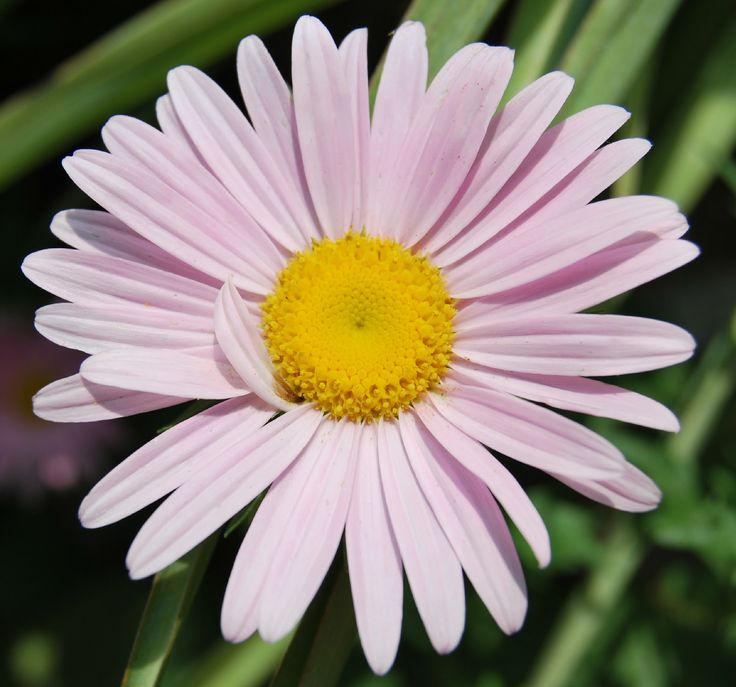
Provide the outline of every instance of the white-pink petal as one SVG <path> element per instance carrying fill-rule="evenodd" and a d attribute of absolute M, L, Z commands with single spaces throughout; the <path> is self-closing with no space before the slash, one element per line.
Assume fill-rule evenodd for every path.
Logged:
<path fill-rule="evenodd" d="M 147 506 L 182 485 L 223 451 L 261 427 L 273 416 L 273 410 L 252 395 L 222 402 L 174 426 L 141 447 L 98 482 L 82 502 L 79 511 L 80 522 L 87 528 L 100 527 L 119 520 Z"/>
<path fill-rule="evenodd" d="M 104 420 L 134 415 L 179 404 L 188 399 L 123 389 L 95 384 L 86 381 L 78 373 L 69 377 L 54 381 L 37 392 L 33 398 L 33 411 L 40 418 L 54 422 L 88 422 Z"/>
<path fill-rule="evenodd" d="M 615 315 L 572 314 L 541 316 L 505 321 L 476 328 L 463 328 L 458 331 L 454 351 L 457 356 L 470 362 L 515 372 L 572 376 L 602 376 L 634 373 L 673 365 L 690 358 L 696 344 L 691 335 L 683 329 L 669 323 L 645 318 Z"/>
<path fill-rule="evenodd" d="M 461 384 L 469 383 L 475 386 L 483 386 L 558 408 L 597 416 L 606 417 L 656 429 L 674 432 L 679 431 L 679 423 L 675 415 L 661 403 L 632 391 L 596 380 L 572 376 L 547 375 L 509 372 L 461 361 L 455 361 L 449 377 Z"/>
<path fill-rule="evenodd" d="M 380 675 L 385 674 L 392 666 L 399 646 L 402 616 L 403 581 L 401 559 L 390 522 L 380 477 L 376 423 L 361 427 L 357 461 L 357 471 L 345 531 L 346 548 L 353 602 L 359 636 L 367 660 L 373 671 Z"/>
<path fill-rule="evenodd" d="M 344 529 L 353 486 L 357 458 L 358 436 L 361 426 L 349 421 L 334 422 L 334 431 L 329 438 L 309 446 L 300 459 L 300 467 L 304 465 L 299 496 L 290 503 L 290 518 L 280 537 L 261 593 L 259 620 L 259 634 L 268 641 L 276 641 L 290 632 L 298 622 L 321 585 L 338 548 Z"/>
<path fill-rule="evenodd" d="M 322 420 L 322 415 L 305 403 L 270 422 L 258 430 L 243 436 L 201 468 L 197 473 L 164 501 L 142 527 L 130 548 L 126 561 L 131 577 L 137 579 L 153 574 L 174 561 L 207 537 L 259 494 L 293 462 L 309 442 Z"/>
<path fill-rule="evenodd" d="M 450 455 L 484 482 L 507 513 L 529 544 L 541 567 L 545 567 L 549 563 L 551 556 L 549 536 L 541 517 L 525 492 L 510 472 L 483 446 L 460 430 L 438 413 L 432 405 L 427 403 L 421 403 L 416 406 L 415 412 L 425 426 Z"/>
<path fill-rule="evenodd" d="M 300 148 L 306 177 L 312 200 L 324 234 L 333 238 L 338 237 L 351 226 L 354 203 L 355 179 L 357 164 L 354 141 L 352 109 L 345 70 L 336 45 L 324 25 L 314 17 L 302 16 L 297 23 L 294 32 L 292 50 L 292 70 L 293 94 Z"/>
<path fill-rule="evenodd" d="M 445 418 L 463 432 L 490 448 L 495 449 L 514 459 L 546 471 L 554 471 L 559 474 L 597 478 L 615 477 L 621 472 L 624 458 L 618 449 L 596 433 L 554 412 L 510 395 L 479 387 L 448 386 L 446 395 L 430 394 L 430 401 Z"/>
<path fill-rule="evenodd" d="M 423 427 L 412 413 L 403 413 L 399 419 L 402 439 L 415 476 L 428 502 L 454 550 L 463 569 L 491 614 L 501 629 L 508 634 L 518 631 L 523 622 L 527 608 L 526 588 L 519 559 L 506 524 L 486 486 L 470 472 L 457 463 L 438 441 Z"/>
<path fill-rule="evenodd" d="M 86 359 L 79 370 L 84 379 L 93 383 L 136 391 L 194 399 L 225 399 L 246 394 L 250 391 L 219 349 L 213 347 L 183 351 L 167 350 L 159 348 L 123 348 L 98 353 Z"/>
<path fill-rule="evenodd" d="M 287 411 L 295 405 L 285 399 L 276 391 L 274 371 L 255 317 L 251 314 L 231 280 L 228 280 L 219 293 L 215 308 L 214 319 L 217 340 L 231 365 L 249 388 L 260 397 L 275 408 Z"/>
<path fill-rule="evenodd" d="M 378 447 L 381 478 L 392 527 L 416 605 L 432 645 L 440 653 L 448 653 L 456 647 L 462 634 L 465 620 L 465 605 L 462 569 L 454 552 L 420 488 L 412 471 L 396 421 L 383 421 L 378 424 Z"/>

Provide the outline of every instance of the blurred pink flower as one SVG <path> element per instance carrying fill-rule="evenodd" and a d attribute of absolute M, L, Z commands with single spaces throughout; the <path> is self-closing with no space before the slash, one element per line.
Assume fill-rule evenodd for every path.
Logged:
<path fill-rule="evenodd" d="M 52 384 L 36 395 L 35 412 L 51 420 L 77 422 L 129 415 L 198 398 L 226 400 L 162 434 L 133 454 L 95 487 L 79 509 L 85 527 L 109 524 L 175 492 L 148 518 L 126 559 L 133 578 L 154 574 L 204 539 L 268 487 L 233 568 L 222 611 L 224 636 L 238 642 L 257 630 L 269 641 L 286 636 L 312 601 L 344 535 L 360 639 L 371 667 L 381 674 L 391 666 L 399 643 L 404 570 L 430 640 L 440 653 L 454 649 L 465 625 L 463 570 L 504 632 L 518 631 L 528 607 L 524 578 L 501 507 L 524 535 L 542 566 L 551 558 L 547 532 L 534 506 L 509 471 L 485 447 L 542 470 L 589 497 L 623 510 L 642 511 L 657 506 L 660 490 L 603 437 L 537 403 L 672 431 L 679 427 L 673 414 L 654 400 L 590 378 L 671 366 L 690 357 L 695 343 L 685 331 L 667 323 L 633 317 L 576 313 L 693 260 L 698 248 L 680 239 L 688 224 L 672 202 L 651 196 L 593 200 L 646 153 L 650 143 L 636 138 L 605 144 L 629 117 L 622 108 L 600 104 L 548 128 L 570 93 L 573 79 L 561 73 L 546 74 L 496 111 L 512 71 L 513 51 L 480 44 L 468 45 L 451 58 L 428 87 L 424 27 L 404 24 L 392 39 L 371 119 L 369 112 L 365 29 L 352 32 L 338 48 L 319 21 L 305 16 L 296 26 L 293 47 L 293 96 L 261 42 L 251 35 L 239 46 L 238 73 L 250 119 L 201 71 L 185 66 L 172 71 L 157 110 L 161 131 L 129 117 L 113 117 L 101 132 L 109 153 L 86 149 L 63 161 L 72 179 L 108 212 L 70 210 L 55 217 L 51 230 L 73 249 L 52 249 L 29 256 L 23 270 L 35 283 L 69 302 L 39 310 L 36 327 L 52 341 L 90 353 L 79 374 Z"/>
<path fill-rule="evenodd" d="M 81 432 L 73 426 L 47 422 L 33 415 L 31 398 L 34 391 L 42 384 L 78 369 L 82 357 L 78 353 L 52 345 L 35 335 L 32 329 L 20 321 L 6 315 L 0 315 L 0 445 L 0 491 L 17 493 L 24 499 L 35 499 L 46 491 L 62 491 L 88 482 L 99 475 L 103 467 L 103 447 L 120 434 L 120 428 L 101 422 Z"/>

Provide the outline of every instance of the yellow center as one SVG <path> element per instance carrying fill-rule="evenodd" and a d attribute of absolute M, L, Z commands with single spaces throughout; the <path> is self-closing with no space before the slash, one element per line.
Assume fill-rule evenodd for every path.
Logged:
<path fill-rule="evenodd" d="M 349 232 L 338 240 L 325 239 L 314 243 L 309 250 L 296 254 L 278 276 L 276 289 L 262 304 L 262 327 L 267 348 L 280 378 L 298 399 L 315 403 L 316 407 L 336 418 L 346 417 L 353 421 L 370 421 L 383 417 L 395 417 L 421 395 L 439 384 L 448 367 L 452 355 L 454 303 L 448 294 L 440 271 L 425 258 L 413 254 L 394 241 Z"/>

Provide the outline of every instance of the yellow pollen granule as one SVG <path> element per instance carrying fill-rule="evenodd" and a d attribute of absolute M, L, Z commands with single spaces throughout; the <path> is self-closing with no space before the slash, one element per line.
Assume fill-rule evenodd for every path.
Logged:
<path fill-rule="evenodd" d="M 262 304 L 262 328 L 267 348 L 280 379 L 298 399 L 315 403 L 316 407 L 335 418 L 346 417 L 353 421 L 370 421 L 383 417 L 395 417 L 421 395 L 439 384 L 448 367 L 452 355 L 454 303 L 447 292 L 440 270 L 423 257 L 413 254 L 395 241 L 350 232 L 338 240 L 325 239 L 314 243 L 309 250 L 296 254 L 278 276 L 276 288 Z"/>

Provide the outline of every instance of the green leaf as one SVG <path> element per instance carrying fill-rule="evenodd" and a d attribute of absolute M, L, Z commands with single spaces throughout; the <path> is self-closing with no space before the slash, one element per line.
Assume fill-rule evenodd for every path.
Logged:
<path fill-rule="evenodd" d="M 514 70 L 503 101 L 506 101 L 524 87 L 548 71 L 552 57 L 559 45 L 562 35 L 575 0 L 524 0 L 517 5 L 507 40 L 508 46 L 516 50 Z"/>
<path fill-rule="evenodd" d="M 332 573 L 324 582 L 321 590 L 302 620 L 279 668 L 269 687 L 331 687 L 336 686 L 356 638 L 356 629 L 348 575 L 343 561 L 337 559 Z"/>
<path fill-rule="evenodd" d="M 426 29 L 429 58 L 429 79 L 433 77 L 447 60 L 460 48 L 482 37 L 493 19 L 504 4 L 506 0 L 465 0 L 460 11 L 455 3 L 449 3 L 444 0 L 414 0 L 406 11 L 402 21 L 418 21 L 423 23 Z M 371 103 L 374 101 L 383 62 L 382 58 L 371 79 Z"/>
<path fill-rule="evenodd" d="M 303 12 L 333 3 L 338 0 L 165 0 L 152 6 L 122 25 L 58 68 L 45 82 L 4 102 L 0 108 L 0 188 L 4 187 L 37 164 L 59 153 L 96 127 L 106 117 L 138 106 L 152 96 L 165 91 L 165 75 L 171 67 L 188 63 L 203 67 L 233 51 L 239 40 L 247 34 L 268 32 L 290 21 Z"/>
<path fill-rule="evenodd" d="M 219 534 L 217 531 L 185 556 L 158 573 L 154 579 L 122 683 L 122 687 L 156 687 L 161 679 L 175 642 L 209 561 Z"/>
<path fill-rule="evenodd" d="M 728 159 L 736 142 L 736 23 L 734 14 L 719 35 L 713 37 L 713 47 L 705 58 L 703 66 L 693 85 L 682 93 L 676 110 L 670 118 L 667 127 L 660 136 L 645 169 L 646 191 L 674 199 L 686 212 L 692 209 L 714 177 L 719 173 Z"/>
<path fill-rule="evenodd" d="M 681 0 L 599 0 L 591 9 L 563 58 L 561 68 L 576 78 L 576 87 L 564 110 L 568 114 L 598 103 L 616 103 L 622 101 L 652 54 Z"/>

